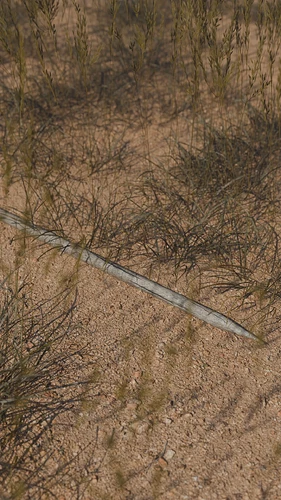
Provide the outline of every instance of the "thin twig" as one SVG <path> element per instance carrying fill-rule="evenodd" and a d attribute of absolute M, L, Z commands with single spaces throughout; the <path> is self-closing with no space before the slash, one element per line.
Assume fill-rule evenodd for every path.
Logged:
<path fill-rule="evenodd" d="M 250 332 L 234 321 L 222 314 L 197 302 L 167 288 L 147 278 L 117 264 L 109 261 L 86 248 L 76 245 L 65 239 L 57 235 L 53 232 L 27 222 L 22 218 L 4 209 L 0 208 L 0 220 L 18 229 L 25 231 L 25 233 L 53 246 L 62 249 L 64 253 L 69 254 L 94 267 L 100 269 L 110 275 L 150 294 L 155 297 L 181 309 L 195 317 L 211 325 L 226 331 L 255 340 L 260 340 L 257 336 Z"/>

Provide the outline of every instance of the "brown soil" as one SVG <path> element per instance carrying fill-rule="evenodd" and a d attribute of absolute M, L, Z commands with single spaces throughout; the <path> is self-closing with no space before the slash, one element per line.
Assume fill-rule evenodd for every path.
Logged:
<path fill-rule="evenodd" d="M 277 499 L 281 497 L 280 460 L 281 437 L 280 376 L 281 339 L 277 333 L 269 335 L 269 343 L 264 347 L 215 329 L 83 264 L 79 270 L 77 286 L 78 296 L 72 320 L 75 326 L 74 332 L 64 339 L 60 346 L 61 352 L 77 353 L 73 372 L 71 362 L 62 367 L 64 380 L 89 381 L 83 400 L 71 410 L 56 417 L 37 455 L 43 464 L 49 450 L 53 453 L 42 468 L 49 476 L 49 492 L 39 498 L 100 500 L 104 499 L 137 500 L 161 499 L 236 500 Z M 179 120 L 165 124 L 159 118 L 160 112 L 156 110 L 152 122 L 143 129 L 136 126 L 126 130 L 126 139 L 139 162 L 133 165 L 129 173 L 120 172 L 107 175 L 104 190 L 109 197 L 111 186 L 116 191 L 138 181 L 140 173 L 146 170 L 148 155 L 151 162 L 162 162 L 169 150 L 166 140 L 175 129 L 178 138 L 188 137 L 192 127 L 189 111 Z M 43 254 L 40 244 L 28 240 L 19 273 L 19 281 L 27 275 L 32 288 L 32 301 L 38 301 L 53 297 L 73 274 L 73 259 L 55 252 Z M 230 293 L 224 295 L 198 288 L 197 277 L 175 279 L 172 267 L 160 265 L 152 270 L 143 257 L 127 263 L 139 272 L 148 274 L 161 283 L 233 317 L 239 323 L 251 326 L 251 317 L 247 309 L 235 309 L 236 297 Z M 15 267 L 19 233 L 1 224 L 1 260 L 11 272 Z M 25 205 L 23 188 L 18 185 L 5 198 L 5 207 L 23 210 Z M 80 394 L 82 387 L 75 385 L 62 390 L 73 398 Z M 72 141 L 82 133 L 73 129 L 69 117 L 68 123 Z M 53 381 L 53 388 L 59 383 L 59 378 Z M 6 276 L 2 270 L 1 279 Z"/>

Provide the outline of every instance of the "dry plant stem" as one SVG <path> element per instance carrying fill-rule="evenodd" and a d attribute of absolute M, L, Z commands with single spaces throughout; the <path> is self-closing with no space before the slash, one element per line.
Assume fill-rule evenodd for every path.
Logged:
<path fill-rule="evenodd" d="M 117 264 L 109 261 L 89 250 L 78 245 L 76 245 L 52 232 L 38 226 L 28 223 L 22 218 L 1 208 L 0 209 L 0 220 L 29 234 L 44 242 L 61 249 L 65 253 L 67 253 L 94 267 L 99 269 L 114 277 L 146 292 L 153 296 L 181 309 L 195 317 L 211 325 L 226 331 L 255 340 L 259 340 L 257 336 L 243 328 L 242 326 L 224 315 L 178 293 L 171 290 L 151 280 L 140 275 Z"/>

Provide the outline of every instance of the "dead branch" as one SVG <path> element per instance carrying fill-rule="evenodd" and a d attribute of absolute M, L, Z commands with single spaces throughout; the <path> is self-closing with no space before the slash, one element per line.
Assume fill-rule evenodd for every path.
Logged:
<path fill-rule="evenodd" d="M 181 309 L 187 313 L 211 325 L 226 331 L 255 340 L 259 340 L 257 336 L 245 329 L 241 325 L 222 314 L 197 302 L 167 288 L 147 278 L 106 259 L 87 249 L 73 243 L 57 235 L 53 232 L 32 224 L 26 221 L 22 218 L 0 207 L 0 219 L 7 224 L 23 231 L 28 235 L 35 237 L 39 240 L 61 249 L 62 251 L 80 260 L 113 276 L 118 279 L 146 292 L 155 297 Z"/>

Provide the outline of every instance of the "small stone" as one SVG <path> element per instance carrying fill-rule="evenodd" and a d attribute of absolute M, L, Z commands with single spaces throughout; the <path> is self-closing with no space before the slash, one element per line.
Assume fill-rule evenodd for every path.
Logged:
<path fill-rule="evenodd" d="M 131 424 L 131 428 L 138 434 L 141 434 L 148 431 L 149 427 L 150 427 L 148 423 L 146 422 L 135 422 Z"/>
<path fill-rule="evenodd" d="M 168 461 L 172 459 L 175 454 L 175 451 L 171 449 L 169 449 L 165 452 L 164 457 L 167 461 Z"/>
<path fill-rule="evenodd" d="M 188 413 L 184 413 L 182 416 L 183 419 L 186 420 L 188 420 L 194 415 L 190 412 L 186 412 Z"/>
<path fill-rule="evenodd" d="M 159 466 L 163 469 L 166 469 L 168 465 L 167 461 L 162 457 L 161 456 L 158 460 L 158 462 Z"/>
<path fill-rule="evenodd" d="M 146 422 L 144 422 L 144 423 L 140 425 L 137 429 L 137 434 L 141 434 L 148 431 L 149 427 L 150 427 L 148 423 Z"/>
<path fill-rule="evenodd" d="M 170 425 L 173 421 L 174 420 L 168 417 L 166 417 L 166 419 L 165 417 L 163 421 L 166 425 Z"/>

